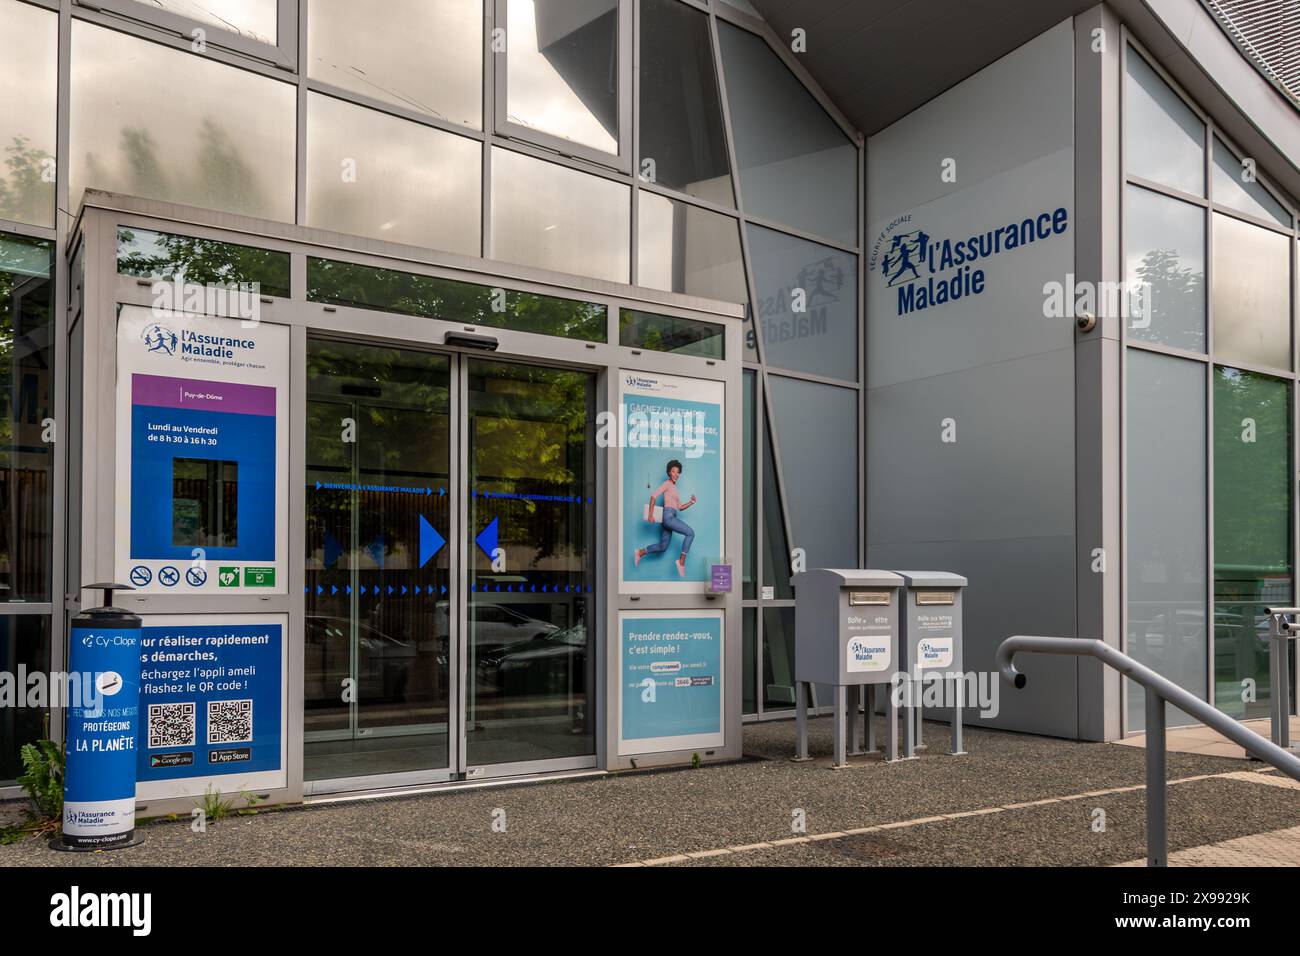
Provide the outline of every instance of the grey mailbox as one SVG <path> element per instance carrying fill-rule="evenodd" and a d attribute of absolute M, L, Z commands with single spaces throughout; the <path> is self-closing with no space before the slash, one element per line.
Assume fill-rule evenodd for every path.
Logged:
<path fill-rule="evenodd" d="M 908 675 L 905 699 L 904 753 L 907 758 L 914 757 L 916 748 L 921 742 L 922 705 L 921 698 L 922 682 L 930 671 L 951 676 L 954 706 L 952 720 L 952 754 L 963 754 L 961 717 L 963 684 L 962 635 L 962 594 L 968 579 L 955 573 L 935 571 L 898 571 L 905 583 L 900 620 L 900 669 Z"/>
<path fill-rule="evenodd" d="M 807 760 L 806 705 L 809 684 L 830 684 L 834 690 L 834 762 L 837 767 L 846 765 L 845 720 L 852 736 L 851 751 L 860 754 L 857 722 L 859 688 L 863 688 L 867 700 L 864 721 L 869 752 L 876 748 L 871 720 L 875 704 L 875 686 L 888 683 L 900 668 L 900 592 L 905 582 L 901 576 L 890 571 L 851 569 L 817 569 L 794 575 L 791 581 L 796 599 L 795 656 L 796 760 Z M 891 695 L 886 694 L 888 740 L 887 755 L 890 760 L 897 758 L 897 721 Z"/>

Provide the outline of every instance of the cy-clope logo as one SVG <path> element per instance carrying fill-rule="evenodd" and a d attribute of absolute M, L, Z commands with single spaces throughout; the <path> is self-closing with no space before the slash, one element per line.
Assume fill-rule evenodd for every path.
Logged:
<path fill-rule="evenodd" d="M 911 216 L 902 217 L 890 225 L 877 241 L 876 258 L 886 287 L 897 291 L 897 314 L 901 316 L 983 293 L 987 288 L 986 272 L 976 264 L 1027 245 L 1065 234 L 1069 229 L 1068 209 L 1059 207 L 969 237 L 956 240 L 936 237 L 919 228 L 904 232 L 898 227 L 911 224 Z"/>

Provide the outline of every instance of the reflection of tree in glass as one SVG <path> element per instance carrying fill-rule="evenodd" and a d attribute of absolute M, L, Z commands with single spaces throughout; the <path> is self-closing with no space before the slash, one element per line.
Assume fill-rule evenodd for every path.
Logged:
<path fill-rule="evenodd" d="M 590 378 L 584 374 L 536 367 L 475 362 L 471 370 L 470 402 L 473 425 L 473 481 L 476 489 L 507 493 L 569 496 L 583 494 L 585 487 Z M 510 546 L 523 546 L 533 551 L 533 562 L 554 555 L 578 560 L 584 549 L 583 511 L 565 503 L 514 499 L 506 503 L 511 510 L 510 520 L 502 524 Z"/>
<path fill-rule="evenodd" d="M 237 213 L 262 214 L 268 206 L 255 169 L 246 161 L 228 132 L 211 117 L 204 117 L 200 123 L 198 157 L 194 164 L 173 160 L 169 165 L 160 158 L 158 144 L 150 130 L 143 127 L 130 127 L 122 129 L 120 147 L 125 169 L 123 190 L 137 196 L 189 204 Z M 89 188 L 110 188 L 119 178 L 109 175 L 91 153 L 86 162 L 87 180 L 84 185 Z M 185 176 L 182 171 L 193 169 L 193 175 Z"/>
<path fill-rule="evenodd" d="M 52 351 L 49 336 L 53 284 L 46 274 L 0 271 L 0 369 L 4 370 L 6 386 L 0 389 L 0 470 L 0 566 L 0 579 L 8 588 L 7 597 L 41 596 L 46 588 L 49 516 L 50 445 L 42 440 L 43 420 L 49 415 Z M 19 247 L 30 247 L 32 264 L 44 260 L 43 270 L 50 269 L 52 243 L 3 234 L 0 239 L 25 259 L 29 258 Z"/>
<path fill-rule="evenodd" d="M 188 282 L 203 284 L 259 283 L 261 294 L 287 297 L 289 293 L 289 256 L 285 253 L 173 234 L 164 234 L 120 228 L 118 232 L 118 271 L 124 274 L 157 279 L 171 279 L 182 272 Z"/>
<path fill-rule="evenodd" d="M 1150 312 L 1150 328 L 1160 331 L 1162 340 L 1181 347 L 1200 349 L 1204 347 L 1203 323 L 1200 319 L 1204 311 L 1203 272 L 1190 268 L 1180 268 L 1181 259 L 1177 251 L 1170 249 L 1153 249 L 1145 255 L 1136 272 L 1138 279 L 1150 287 L 1151 295 L 1146 305 Z M 1173 330 L 1181 329 L 1182 340 L 1175 340 Z"/>
<path fill-rule="evenodd" d="M 28 139 L 18 135 L 5 150 L 4 166 L 6 171 L 0 178 L 0 217 L 33 224 L 51 223 L 53 210 L 54 183 L 45 181 L 43 175 L 47 162 L 53 158 L 47 151 L 32 148 Z"/>
<path fill-rule="evenodd" d="M 308 263 L 308 293 L 310 300 L 443 319 L 494 328 L 502 328 L 602 342 L 606 337 L 604 306 L 511 290 L 501 293 L 489 287 L 442 278 L 311 258 Z"/>
<path fill-rule="evenodd" d="M 1237 369 L 1216 368 L 1214 400 L 1215 558 L 1216 596 L 1218 600 L 1261 601 L 1263 587 L 1290 575 L 1291 521 L 1290 464 L 1291 416 L 1289 390 L 1284 382 Z"/>

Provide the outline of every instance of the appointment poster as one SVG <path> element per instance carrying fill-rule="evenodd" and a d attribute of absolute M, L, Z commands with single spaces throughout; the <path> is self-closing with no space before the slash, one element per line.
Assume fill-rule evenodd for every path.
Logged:
<path fill-rule="evenodd" d="M 724 625 L 723 611 L 696 610 L 620 611 L 619 686 L 620 755 L 629 755 L 695 748 L 721 747 L 724 743 L 722 682 Z"/>
<path fill-rule="evenodd" d="M 127 306 L 120 313 L 117 338 L 116 577 L 144 594 L 286 594 L 288 459 L 288 327 Z"/>
<path fill-rule="evenodd" d="M 179 615 L 146 617 L 140 638 L 141 672 L 136 776 L 138 800 L 202 794 L 209 785 L 223 792 L 286 787 L 287 615 Z"/>
<path fill-rule="evenodd" d="M 620 371 L 621 481 L 619 489 L 620 592 L 648 594 L 703 593 L 708 589 L 711 565 L 724 555 L 724 383 L 643 372 Z"/>

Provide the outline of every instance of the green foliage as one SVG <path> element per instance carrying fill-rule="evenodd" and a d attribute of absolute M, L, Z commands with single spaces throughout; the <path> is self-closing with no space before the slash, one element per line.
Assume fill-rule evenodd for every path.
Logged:
<path fill-rule="evenodd" d="M 34 804 L 37 812 L 42 818 L 61 817 L 63 808 L 63 789 L 66 761 L 65 748 L 50 740 L 44 739 L 32 744 L 25 744 L 20 751 L 20 756 L 25 772 L 17 780 Z"/>
<path fill-rule="evenodd" d="M 55 832 L 61 827 L 63 808 L 63 789 L 66 765 L 66 748 L 48 739 L 42 739 L 22 746 L 19 754 L 25 772 L 16 779 L 31 801 L 33 809 L 27 810 L 25 822 L 17 827 L 0 828 L 0 844 L 13 843 L 25 834 L 38 836 Z M 48 737 L 49 716 L 45 720 L 45 732 Z"/>
<path fill-rule="evenodd" d="M 701 765 L 701 760 L 700 756 L 698 752 L 694 752 L 692 756 L 692 761 L 691 763 L 692 767 L 698 769 Z"/>
<path fill-rule="evenodd" d="M 240 796 L 245 802 L 245 807 L 237 811 L 237 814 L 242 816 L 249 815 L 255 815 L 259 812 L 255 807 L 263 799 L 255 794 L 241 791 Z"/>
<path fill-rule="evenodd" d="M 216 822 L 229 816 L 234 808 L 234 801 L 223 798 L 222 794 L 211 783 L 206 790 L 200 802 L 196 804 L 201 810 L 207 822 Z"/>

